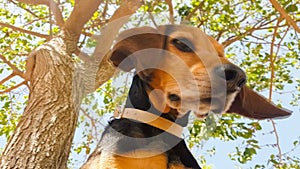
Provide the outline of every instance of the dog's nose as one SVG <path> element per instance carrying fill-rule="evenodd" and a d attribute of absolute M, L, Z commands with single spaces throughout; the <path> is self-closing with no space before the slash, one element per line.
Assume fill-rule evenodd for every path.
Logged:
<path fill-rule="evenodd" d="M 217 76 L 221 77 L 221 78 L 226 80 L 227 88 L 228 91 L 234 91 L 244 86 L 246 82 L 246 75 L 243 70 L 236 66 L 232 64 L 223 64 L 215 68 L 215 72 Z"/>

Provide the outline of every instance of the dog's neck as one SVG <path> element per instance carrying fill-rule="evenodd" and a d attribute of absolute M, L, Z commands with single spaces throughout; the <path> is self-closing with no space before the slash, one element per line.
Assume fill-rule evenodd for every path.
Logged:
<path fill-rule="evenodd" d="M 167 113 L 163 113 L 157 110 L 152 104 L 146 91 L 147 88 L 149 88 L 148 84 L 141 79 L 138 75 L 135 75 L 132 82 L 126 102 L 125 107 L 126 108 L 133 108 L 143 110 L 164 118 L 174 122 L 184 127 L 187 126 L 189 113 L 182 117 L 177 119 L 175 115 L 178 114 L 175 109 L 171 109 L 171 111 Z"/>

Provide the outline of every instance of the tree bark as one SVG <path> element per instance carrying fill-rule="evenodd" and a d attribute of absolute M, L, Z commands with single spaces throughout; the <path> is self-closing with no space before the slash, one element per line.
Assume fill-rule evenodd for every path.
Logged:
<path fill-rule="evenodd" d="M 10 139 L 2 155 L 0 169 L 17 168 L 39 168 L 43 169 L 50 168 L 55 168 L 60 169 L 67 168 L 67 161 L 71 146 L 72 140 L 76 126 L 78 114 L 78 110 L 81 97 L 74 87 L 74 71 L 75 67 L 71 57 L 68 55 L 65 43 L 61 37 L 57 37 L 38 48 L 31 55 L 28 60 L 28 75 L 30 79 L 30 92 L 28 104 L 19 122 L 16 130 Z"/>

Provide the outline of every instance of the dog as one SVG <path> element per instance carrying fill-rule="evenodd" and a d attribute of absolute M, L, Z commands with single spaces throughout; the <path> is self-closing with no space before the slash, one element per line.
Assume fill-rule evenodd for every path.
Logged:
<path fill-rule="evenodd" d="M 110 53 L 110 62 L 115 66 L 124 71 L 136 70 L 124 109 L 116 109 L 115 118 L 109 122 L 96 149 L 91 155 L 81 169 L 185 169 L 189 168 L 196 169 L 201 169 L 196 160 L 190 152 L 181 136 L 182 128 L 187 125 L 189 113 L 193 112 L 197 118 L 205 118 L 210 111 L 217 114 L 228 113 L 236 113 L 249 118 L 261 119 L 290 116 L 291 112 L 277 107 L 246 86 L 246 75 L 242 69 L 228 61 L 224 56 L 224 49 L 218 42 L 198 29 L 193 27 L 178 25 L 164 25 L 157 28 L 146 27 L 136 28 L 124 31 L 120 35 Z"/>

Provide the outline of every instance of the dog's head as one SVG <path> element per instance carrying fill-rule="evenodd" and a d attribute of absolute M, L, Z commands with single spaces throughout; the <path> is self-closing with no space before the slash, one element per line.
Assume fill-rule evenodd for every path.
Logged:
<path fill-rule="evenodd" d="M 160 26 L 156 29 L 149 27 L 134 28 L 121 33 L 111 53 L 110 59 L 113 64 L 123 70 L 128 71 L 135 68 L 140 78 L 148 85 L 147 91 L 151 101 L 156 108 L 162 112 L 168 113 L 171 110 L 177 110 L 179 118 L 189 111 L 193 111 L 197 117 L 205 117 L 208 112 L 220 113 L 231 112 L 237 113 L 249 117 L 259 119 L 279 117 L 290 115 L 290 112 L 284 110 L 277 107 L 244 85 L 246 82 L 246 75 L 241 69 L 228 61 L 224 56 L 223 47 L 218 42 L 201 31 L 197 28 L 185 26 L 173 25 Z"/>

